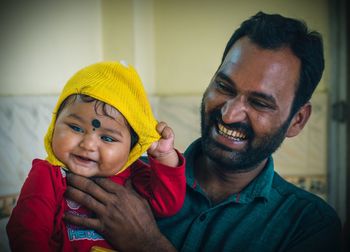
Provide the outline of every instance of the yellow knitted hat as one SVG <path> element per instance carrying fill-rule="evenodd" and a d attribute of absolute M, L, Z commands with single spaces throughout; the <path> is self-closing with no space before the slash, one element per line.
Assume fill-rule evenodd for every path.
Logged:
<path fill-rule="evenodd" d="M 104 102 L 114 107 L 124 116 L 139 138 L 137 143 L 130 152 L 129 157 L 126 164 L 119 170 L 117 174 L 123 171 L 141 156 L 150 146 L 154 142 L 159 140 L 160 136 L 156 130 L 156 126 L 157 122 L 153 115 L 149 102 L 141 81 L 135 69 L 131 66 L 126 66 L 120 63 L 114 62 L 101 62 L 83 68 L 70 78 L 63 89 L 63 90 L 54 109 L 52 119 L 44 140 L 46 150 L 48 155 L 47 160 L 54 165 L 64 166 L 54 155 L 51 144 L 56 118 L 57 112 L 62 102 L 69 96 L 73 94 L 84 94 Z"/>

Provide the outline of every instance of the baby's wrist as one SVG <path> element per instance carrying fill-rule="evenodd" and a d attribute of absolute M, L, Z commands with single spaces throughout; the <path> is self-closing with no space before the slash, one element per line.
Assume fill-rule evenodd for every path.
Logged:
<path fill-rule="evenodd" d="M 180 162 L 177 151 L 174 149 L 171 150 L 171 151 L 164 153 L 160 153 L 159 155 L 155 156 L 154 156 L 151 154 L 149 155 L 160 163 L 167 166 L 172 167 L 178 167 Z"/>

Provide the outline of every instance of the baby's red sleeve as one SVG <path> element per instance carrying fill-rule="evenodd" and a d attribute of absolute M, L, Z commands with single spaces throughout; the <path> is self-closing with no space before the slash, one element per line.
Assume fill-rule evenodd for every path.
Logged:
<path fill-rule="evenodd" d="M 10 245 L 12 251 L 53 251 L 59 241 L 55 241 L 54 227 L 56 221 L 55 217 L 61 204 L 58 200 L 60 197 L 62 200 L 65 185 L 62 178 L 60 168 L 51 166 L 45 161 L 36 159 L 22 188 L 20 194 L 17 204 L 13 210 L 8 223 L 7 229 Z"/>
<path fill-rule="evenodd" d="M 161 217 L 167 217 L 176 214 L 181 208 L 185 199 L 186 189 L 185 166 L 185 158 L 178 152 L 180 163 L 179 167 L 167 167 L 151 157 L 149 157 L 149 165 L 139 160 L 134 165 L 132 168 L 132 177 L 133 185 L 140 194 L 148 200 L 156 216 Z"/>

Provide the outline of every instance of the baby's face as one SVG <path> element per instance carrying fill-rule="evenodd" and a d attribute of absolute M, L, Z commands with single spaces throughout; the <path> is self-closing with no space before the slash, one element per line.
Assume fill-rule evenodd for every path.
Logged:
<path fill-rule="evenodd" d="M 103 115 L 102 106 L 97 106 L 97 114 L 95 110 L 95 102 L 85 103 L 78 97 L 75 101 L 67 103 L 57 118 L 53 135 L 52 144 L 53 151 L 56 157 L 70 169 L 73 173 L 87 177 L 98 176 L 111 176 L 117 173 L 127 161 L 130 150 L 131 139 L 129 128 L 126 120 L 123 115 L 109 105 L 107 109 L 109 116 Z"/>

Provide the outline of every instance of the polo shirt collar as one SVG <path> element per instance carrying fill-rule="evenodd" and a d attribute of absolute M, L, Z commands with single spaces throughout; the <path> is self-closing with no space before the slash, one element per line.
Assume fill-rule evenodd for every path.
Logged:
<path fill-rule="evenodd" d="M 246 187 L 240 192 L 233 195 L 226 200 L 233 201 L 239 203 L 246 204 L 256 199 L 260 199 L 269 200 L 271 191 L 274 174 L 274 165 L 273 158 L 270 156 L 268 159 L 266 166 L 258 176 Z M 201 143 L 201 139 L 199 138 L 190 145 L 185 152 L 184 155 L 186 158 L 186 171 L 187 185 L 197 191 L 203 193 L 194 176 L 194 166 L 195 158 L 202 150 Z"/>

